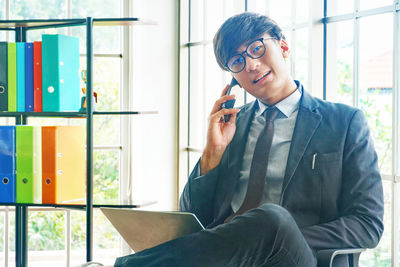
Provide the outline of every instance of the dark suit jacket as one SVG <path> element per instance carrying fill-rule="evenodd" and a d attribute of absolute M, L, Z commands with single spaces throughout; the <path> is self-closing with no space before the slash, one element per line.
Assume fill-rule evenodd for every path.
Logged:
<path fill-rule="evenodd" d="M 361 110 L 341 104 L 334 104 L 312 97 L 298 84 L 302 92 L 297 119 L 288 158 L 281 194 L 280 205 L 288 210 L 300 228 L 310 247 L 317 250 L 331 248 L 349 248 L 354 247 L 371 248 L 377 245 L 383 231 L 383 195 L 382 184 L 377 161 L 377 157 L 367 123 Z M 180 211 L 194 212 L 201 222 L 210 228 L 223 222 L 232 212 L 230 205 L 234 189 L 238 180 L 244 151 L 249 130 L 255 110 L 253 102 L 244 106 L 238 114 L 234 138 L 228 146 L 219 165 L 204 176 L 197 176 L 200 167 L 198 163 L 189 178 L 180 199 Z M 312 169 L 312 157 L 317 152 L 314 169 Z"/>

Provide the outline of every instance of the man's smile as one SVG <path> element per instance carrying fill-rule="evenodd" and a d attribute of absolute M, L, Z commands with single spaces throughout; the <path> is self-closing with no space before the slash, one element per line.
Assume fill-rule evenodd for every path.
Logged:
<path fill-rule="evenodd" d="M 266 72 L 266 73 L 255 80 L 254 79 L 253 84 L 255 84 L 261 80 L 262 79 L 268 76 L 271 72 L 272 71 L 270 71 Z"/>

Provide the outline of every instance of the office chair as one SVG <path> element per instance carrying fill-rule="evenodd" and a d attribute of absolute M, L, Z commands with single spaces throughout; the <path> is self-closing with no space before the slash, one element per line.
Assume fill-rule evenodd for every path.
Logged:
<path fill-rule="evenodd" d="M 366 249 L 355 248 L 357 249 L 331 249 L 321 250 L 317 251 L 318 267 L 340 267 L 345 266 L 354 267 L 358 267 L 359 258 L 361 253 Z M 349 263 L 346 266 L 346 260 Z"/>

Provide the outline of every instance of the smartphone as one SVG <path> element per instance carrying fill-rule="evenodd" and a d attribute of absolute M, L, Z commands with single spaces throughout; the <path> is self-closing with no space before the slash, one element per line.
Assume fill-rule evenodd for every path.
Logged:
<path fill-rule="evenodd" d="M 221 105 L 221 109 L 224 108 L 230 109 L 233 108 L 236 100 L 234 99 L 227 101 Z M 232 78 L 231 82 L 229 86 L 228 90 L 227 90 L 225 95 L 229 95 L 231 91 L 232 87 L 236 86 L 234 85 L 239 85 L 239 84 L 235 78 Z M 224 115 L 224 122 L 228 122 L 230 119 L 231 115 L 229 113 L 228 115 Z"/>

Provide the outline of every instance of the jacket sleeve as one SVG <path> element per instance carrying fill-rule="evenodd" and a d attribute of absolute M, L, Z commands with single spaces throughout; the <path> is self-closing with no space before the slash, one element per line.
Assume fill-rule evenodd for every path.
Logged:
<path fill-rule="evenodd" d="M 340 217 L 332 221 L 316 225 L 305 227 L 301 230 L 309 245 L 315 249 L 342 248 L 353 248 L 357 247 L 366 248 L 372 248 L 377 245 L 383 232 L 383 212 L 384 208 L 382 183 L 377 161 L 377 157 L 366 119 L 362 112 L 359 110 L 354 113 L 349 125 L 344 146 L 343 159 L 342 184 L 341 194 L 339 197 L 339 203 Z"/>
<path fill-rule="evenodd" d="M 179 205 L 179 210 L 181 211 L 194 213 L 203 225 L 207 225 L 211 223 L 213 219 L 214 203 L 215 190 L 218 178 L 219 165 L 213 169 L 205 175 L 200 175 L 200 160 L 199 160 L 190 175 L 182 193 L 180 198 Z"/>

